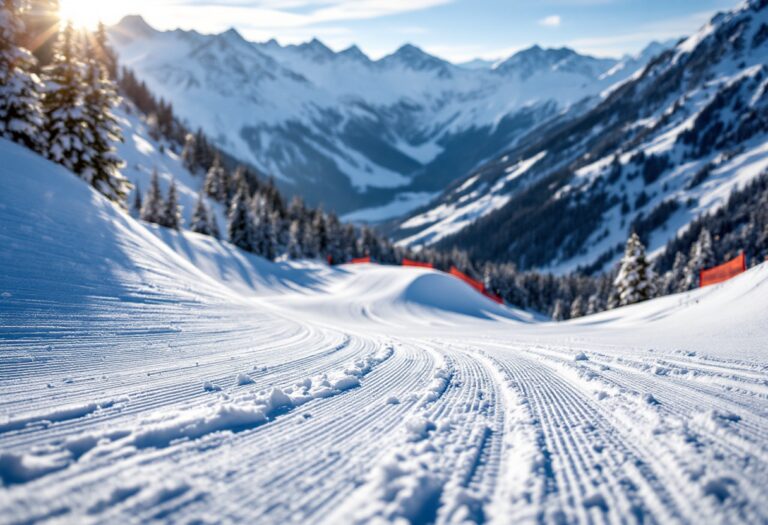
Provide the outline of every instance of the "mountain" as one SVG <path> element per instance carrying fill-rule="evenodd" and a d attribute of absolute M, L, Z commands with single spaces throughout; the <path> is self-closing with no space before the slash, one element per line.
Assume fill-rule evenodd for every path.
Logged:
<path fill-rule="evenodd" d="M 545 269 L 563 273 L 580 267 L 597 272 L 617 260 L 630 230 L 638 231 L 653 251 L 660 248 L 698 216 L 717 209 L 725 203 L 731 190 L 747 183 L 768 168 L 768 9 L 766 0 L 751 0 L 731 12 L 718 14 L 698 32 L 655 58 L 642 71 L 605 91 L 600 102 L 586 111 L 567 111 L 520 138 L 516 145 L 453 184 L 440 198 L 395 226 L 394 234 L 404 246 L 462 247 L 477 258 L 512 262 L 523 268 Z M 517 56 L 515 71 L 535 71 L 536 61 Z M 571 64 L 569 52 L 557 52 L 567 68 L 588 66 Z M 542 50 L 533 50 L 530 57 L 542 56 Z"/>
<path fill-rule="evenodd" d="M 381 60 L 372 60 L 355 47 L 336 53 L 318 40 L 299 45 L 280 46 L 276 41 L 250 43 L 233 30 L 214 36 L 179 30 L 164 32 L 152 30 L 140 17 L 128 17 L 109 31 L 122 64 L 134 70 L 153 92 L 173 102 L 175 112 L 193 127 L 203 127 L 219 147 L 277 178 L 281 187 L 356 220 L 380 220 L 400 216 L 436 197 L 446 186 L 515 143 L 526 131 L 572 107 L 591 108 L 605 89 L 635 72 L 628 67 L 610 74 L 617 61 L 582 56 L 569 49 L 547 50 L 536 47 L 520 52 L 495 69 L 468 69 L 451 64 L 408 43 Z"/>
<path fill-rule="evenodd" d="M 493 60 L 478 59 L 480 58 L 458 63 L 456 65 L 461 68 L 473 70 L 479 69 L 484 70 L 490 70 L 498 62 Z"/>

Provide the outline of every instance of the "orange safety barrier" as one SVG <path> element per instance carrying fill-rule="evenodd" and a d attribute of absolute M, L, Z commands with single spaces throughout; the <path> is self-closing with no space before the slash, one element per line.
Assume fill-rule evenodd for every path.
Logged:
<path fill-rule="evenodd" d="M 746 258 L 743 252 L 739 256 L 721 265 L 709 269 L 705 269 L 700 272 L 700 287 L 705 287 L 726 281 L 746 271 Z"/>
<path fill-rule="evenodd" d="M 366 257 L 360 258 L 354 258 L 351 260 L 351 264 L 369 264 L 373 261 L 372 260 L 370 256 Z"/>
<path fill-rule="evenodd" d="M 404 258 L 402 261 L 402 266 L 407 267 L 416 267 L 434 269 L 434 265 L 432 263 L 422 262 L 417 261 Z"/>
<path fill-rule="evenodd" d="M 485 294 L 485 286 L 480 282 L 470 277 L 456 268 L 455 266 L 451 266 L 450 274 L 460 279 L 468 284 L 474 288 L 479 292 Z"/>

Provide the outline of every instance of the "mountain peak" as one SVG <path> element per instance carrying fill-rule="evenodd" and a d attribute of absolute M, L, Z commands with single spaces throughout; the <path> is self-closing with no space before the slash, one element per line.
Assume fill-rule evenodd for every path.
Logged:
<path fill-rule="evenodd" d="M 242 35 L 238 32 L 238 30 L 233 27 L 230 27 L 227 31 L 223 32 L 222 35 L 230 37 L 234 37 L 239 39 L 243 39 Z"/>
<path fill-rule="evenodd" d="M 315 37 L 310 41 L 296 46 L 297 50 L 305 54 L 309 55 L 312 59 L 321 61 L 330 59 L 334 57 L 335 53 L 321 41 Z"/>
<path fill-rule="evenodd" d="M 130 37 L 149 36 L 157 32 L 153 27 L 151 27 L 141 15 L 126 15 L 114 26 L 123 36 Z"/>
<path fill-rule="evenodd" d="M 614 65 L 616 61 L 612 59 L 599 59 L 586 55 L 581 55 L 569 47 L 551 48 L 543 48 L 537 44 L 513 54 L 493 69 L 501 74 L 518 74 L 522 80 L 538 73 L 548 71 L 557 71 L 575 73 L 587 76 L 597 76 Z"/>
<path fill-rule="evenodd" d="M 366 62 L 370 61 L 369 57 L 356 45 L 353 45 L 340 52 L 339 55 L 345 57 L 355 60 Z"/>
<path fill-rule="evenodd" d="M 385 57 L 378 62 L 384 65 L 399 64 L 415 71 L 438 70 L 442 73 L 447 74 L 449 64 L 443 60 L 427 53 L 418 47 L 407 42 L 392 54 Z"/>

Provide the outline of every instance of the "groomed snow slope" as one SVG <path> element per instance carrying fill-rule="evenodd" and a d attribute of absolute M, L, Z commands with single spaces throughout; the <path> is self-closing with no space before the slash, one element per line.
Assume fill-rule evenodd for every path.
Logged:
<path fill-rule="evenodd" d="M 157 231 L 127 217 L 68 172 L 0 140 L 0 457 L 0 523 L 288 523 L 436 522 L 559 523 L 765 523 L 768 509 L 763 490 L 768 480 L 767 272 L 765 264 L 724 285 L 566 324 L 549 324 L 494 305 L 451 277 L 426 271 L 361 265 L 330 269 L 318 264 L 274 265 L 198 235 Z"/>

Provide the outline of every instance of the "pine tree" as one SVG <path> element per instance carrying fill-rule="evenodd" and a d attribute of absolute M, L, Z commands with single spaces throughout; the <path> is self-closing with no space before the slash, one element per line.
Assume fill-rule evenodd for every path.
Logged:
<path fill-rule="evenodd" d="M 333 263 L 344 259 L 344 255 L 342 247 L 343 239 L 342 225 L 338 218 L 335 214 L 332 213 L 326 216 L 326 225 L 328 242 L 327 253 Z"/>
<path fill-rule="evenodd" d="M 220 239 L 220 231 L 216 217 L 215 211 L 209 209 L 209 214 L 208 214 L 210 229 L 210 235 L 216 239 Z"/>
<path fill-rule="evenodd" d="M 163 211 L 162 225 L 170 229 L 179 230 L 182 225 L 183 221 L 181 214 L 181 207 L 178 202 L 177 191 L 175 180 L 172 179 L 168 191 L 168 196 L 165 202 L 165 207 Z"/>
<path fill-rule="evenodd" d="M 131 215 L 137 218 L 140 217 L 142 208 L 143 207 L 140 186 L 139 188 L 138 183 L 134 189 L 134 199 L 131 208 Z"/>
<path fill-rule="evenodd" d="M 617 294 L 618 306 L 630 305 L 650 299 L 655 295 L 652 271 L 646 257 L 645 248 L 637 234 L 633 232 L 627 242 L 619 271 L 614 283 Z"/>
<path fill-rule="evenodd" d="M 692 245 L 688 263 L 686 270 L 686 279 L 684 285 L 684 290 L 691 290 L 699 286 L 699 275 L 701 270 L 714 266 L 715 262 L 715 258 L 711 234 L 707 228 L 702 228 L 699 236 L 696 242 Z"/>
<path fill-rule="evenodd" d="M 213 163 L 207 173 L 204 185 L 204 192 L 218 202 L 223 203 L 227 201 L 228 182 L 226 172 L 221 163 L 220 157 L 217 154 Z"/>
<path fill-rule="evenodd" d="M 268 259 L 274 259 L 275 255 L 276 240 L 273 225 L 269 203 L 264 195 L 260 193 L 256 193 L 251 202 L 251 214 L 253 222 L 253 249 L 256 254 Z"/>
<path fill-rule="evenodd" d="M 212 235 L 212 230 L 209 221 L 209 213 L 205 204 L 202 192 L 199 195 L 191 221 L 190 230 L 194 232 L 206 235 Z"/>
<path fill-rule="evenodd" d="M 247 196 L 247 190 L 242 184 L 232 200 L 229 211 L 227 228 L 228 238 L 231 243 L 240 248 L 247 251 L 254 251 L 253 243 L 252 220 L 248 207 Z"/>
<path fill-rule="evenodd" d="M 115 81 L 117 78 L 117 66 L 118 62 L 116 53 L 109 44 L 105 25 L 101 21 L 94 35 L 94 58 L 101 64 L 104 69 L 108 79 Z"/>
<path fill-rule="evenodd" d="M 679 292 L 684 291 L 686 284 L 686 272 L 687 260 L 684 254 L 678 251 L 675 256 L 675 257 L 672 269 L 664 275 L 663 286 L 663 292 L 667 295 Z"/>
<path fill-rule="evenodd" d="M 184 145 L 181 156 L 182 162 L 185 167 L 190 173 L 195 174 L 197 173 L 196 158 L 196 142 L 195 135 L 188 133 L 185 137 Z"/>
<path fill-rule="evenodd" d="M 600 310 L 600 300 L 598 294 L 592 294 L 589 298 L 587 304 L 585 315 L 592 315 L 597 313 L 602 310 Z"/>
<path fill-rule="evenodd" d="M 573 319 L 581 317 L 585 315 L 585 311 L 584 302 L 582 296 L 578 295 L 572 302 L 570 312 L 570 318 Z"/>
<path fill-rule="evenodd" d="M 116 85 L 107 75 L 106 69 L 97 59 L 89 59 L 83 84 L 83 96 L 85 112 L 85 121 L 87 128 L 87 157 L 86 164 L 80 175 L 101 193 L 113 201 L 122 202 L 130 189 L 130 184 L 120 171 L 125 164 L 117 154 L 113 144 L 123 141 L 122 132 L 112 111 L 119 105 L 120 100 L 116 92 Z M 86 38 L 86 56 L 92 48 Z"/>
<path fill-rule="evenodd" d="M 145 198 L 141 209 L 140 218 L 147 222 L 159 224 L 163 224 L 164 212 L 166 207 L 162 195 L 157 171 L 155 170 L 152 175 L 149 189 Z"/>
<path fill-rule="evenodd" d="M 329 239 L 325 214 L 319 209 L 315 211 L 311 227 L 314 240 L 314 246 L 315 256 L 324 258 L 327 255 L 329 246 Z"/>
<path fill-rule="evenodd" d="M 209 167 L 214 163 L 215 159 L 214 155 L 205 135 L 201 129 L 198 129 L 195 135 L 195 160 L 194 165 L 204 170 Z"/>
<path fill-rule="evenodd" d="M 59 35 L 52 64 L 44 68 L 45 82 L 43 108 L 45 116 L 44 130 L 47 143 L 47 154 L 50 159 L 63 165 L 78 175 L 87 167 L 90 156 L 88 151 L 89 135 L 82 95 L 85 90 L 83 83 L 83 65 L 78 59 L 74 30 L 70 23 Z"/>
<path fill-rule="evenodd" d="M 288 243 L 288 237 L 287 222 L 279 211 L 273 210 L 270 214 L 271 229 L 273 233 L 274 243 L 273 249 L 275 258 L 285 255 Z"/>
<path fill-rule="evenodd" d="M 298 219 L 292 220 L 289 228 L 287 250 L 286 248 L 287 256 L 291 259 L 301 259 L 304 255 L 302 244 L 303 235 L 302 228 L 302 222 Z"/>
<path fill-rule="evenodd" d="M 566 320 L 566 309 L 565 304 L 562 299 L 556 299 L 552 309 L 551 316 L 554 321 L 562 321 Z"/>
<path fill-rule="evenodd" d="M 42 83 L 32 71 L 35 63 L 34 56 L 26 49 L 21 46 L 21 36 L 24 32 L 24 25 L 21 15 L 21 0 L 0 0 L 0 136 L 10 139 L 36 151 L 43 151 L 44 143 L 41 137 L 41 130 L 44 121 L 39 93 L 42 91 Z"/>

